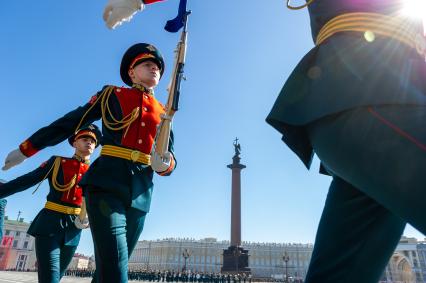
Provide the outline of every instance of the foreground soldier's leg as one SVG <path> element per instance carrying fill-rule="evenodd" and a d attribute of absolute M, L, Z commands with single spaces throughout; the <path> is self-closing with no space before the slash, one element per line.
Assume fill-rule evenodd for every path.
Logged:
<path fill-rule="evenodd" d="M 106 193 L 101 193 L 97 192 L 93 193 L 88 192 L 87 200 L 87 208 L 93 240 L 96 244 L 96 274 L 98 282 L 107 283 L 127 283 L 128 253 L 126 239 L 126 212 L 123 203 L 113 195 Z"/>
<path fill-rule="evenodd" d="M 131 208 L 127 211 L 126 222 L 126 235 L 128 250 L 128 257 L 130 257 L 139 238 L 139 237 L 143 230 L 146 214 L 147 213 L 136 209 Z M 96 271 L 91 282 L 94 283 L 98 282 L 97 280 L 98 276 Z M 96 245 L 95 247 L 95 254 L 96 252 Z"/>
<path fill-rule="evenodd" d="M 129 259 L 143 230 L 145 220 L 146 216 L 146 212 L 143 212 L 134 208 L 129 208 L 126 215 L 127 223 L 127 231 L 126 235 L 128 249 Z"/>
<path fill-rule="evenodd" d="M 396 246 L 405 227 L 405 222 L 400 218 L 396 216 L 372 199 L 341 179 L 335 177 L 330 187 L 325 206 L 320 222 L 315 241 L 315 245 L 305 283 L 329 283 L 333 282 L 358 283 L 377 283 Z"/>
<path fill-rule="evenodd" d="M 423 208 L 426 197 L 426 175 L 424 170 L 426 162 L 426 106 L 400 106 L 365 107 L 353 110 L 331 117 L 322 119 L 312 125 L 309 129 L 310 138 L 314 149 L 324 164 L 333 172 L 379 203 L 391 212 L 411 224 L 425 234 L 426 230 L 426 219 Z"/>

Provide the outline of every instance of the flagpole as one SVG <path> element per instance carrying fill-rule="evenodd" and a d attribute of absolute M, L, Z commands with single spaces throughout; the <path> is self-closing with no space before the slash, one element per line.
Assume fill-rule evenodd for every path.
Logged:
<path fill-rule="evenodd" d="M 179 108 L 180 86 L 182 79 L 184 79 L 184 68 L 186 56 L 187 42 L 187 36 L 188 34 L 187 29 L 188 17 L 192 12 L 186 10 L 186 0 L 181 0 L 177 17 L 166 24 L 165 29 L 170 32 L 176 32 L 183 27 L 180 38 L 175 51 L 175 59 L 174 66 L 170 83 L 168 87 L 168 93 L 169 93 L 166 106 L 166 113 L 161 116 L 161 120 L 155 139 L 153 146 L 156 153 L 163 157 L 168 150 L 172 120 L 175 113 Z"/>

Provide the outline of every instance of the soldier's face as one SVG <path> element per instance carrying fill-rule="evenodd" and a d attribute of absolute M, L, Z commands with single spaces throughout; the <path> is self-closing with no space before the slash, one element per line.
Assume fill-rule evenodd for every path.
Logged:
<path fill-rule="evenodd" d="M 138 83 L 148 88 L 152 88 L 156 86 L 159 82 L 160 76 L 160 70 L 157 64 L 152 61 L 146 61 L 139 64 L 132 69 L 129 70 L 129 75 L 132 80 L 133 83 Z"/>
<path fill-rule="evenodd" d="M 75 148 L 77 154 L 81 156 L 88 156 L 92 154 L 96 145 L 95 140 L 89 137 L 83 137 L 74 141 L 73 145 Z"/>

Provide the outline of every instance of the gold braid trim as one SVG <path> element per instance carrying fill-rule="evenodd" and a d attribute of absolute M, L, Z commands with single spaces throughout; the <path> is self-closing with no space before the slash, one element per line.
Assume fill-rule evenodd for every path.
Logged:
<path fill-rule="evenodd" d="M 114 87 L 112 86 L 107 86 L 97 98 L 96 100 L 89 108 L 82 117 L 77 127 L 75 128 L 74 133 L 75 134 L 77 133 L 81 126 L 84 120 L 87 115 L 91 110 L 97 103 L 100 99 L 100 97 L 104 95 L 110 89 L 112 89 L 113 91 Z"/>
<path fill-rule="evenodd" d="M 105 89 L 105 95 L 102 95 L 101 105 L 102 115 L 103 124 L 109 129 L 115 131 L 121 130 L 125 128 L 124 137 L 125 137 L 132 122 L 138 118 L 140 111 L 140 107 L 134 108 L 131 113 L 124 117 L 120 120 L 117 120 L 112 114 L 108 101 L 110 96 L 114 89 L 112 86 Z M 107 114 L 113 120 L 108 122 Z"/>
<path fill-rule="evenodd" d="M 95 101 L 85 113 L 82 117 L 80 121 L 74 131 L 74 133 L 77 133 L 81 126 L 84 120 L 87 115 L 98 102 L 101 101 L 101 107 L 103 124 L 110 130 L 117 131 L 126 128 L 124 136 L 126 136 L 131 123 L 137 119 L 140 111 L 140 107 L 133 109 L 132 112 L 120 120 L 118 120 L 113 116 L 108 103 L 110 96 L 114 90 L 115 86 L 107 86 L 102 92 Z M 107 121 L 107 113 L 109 117 L 111 117 L 112 121 Z"/>
<path fill-rule="evenodd" d="M 39 188 L 41 184 L 48 176 L 53 169 L 52 180 L 52 184 L 55 189 L 62 192 L 67 191 L 68 191 L 75 185 L 77 177 L 76 173 L 68 184 L 64 185 L 59 184 L 57 180 L 57 175 L 60 167 L 61 161 L 61 157 L 56 157 L 54 162 L 52 166 L 47 173 L 43 178 L 38 184 L 36 189 L 34 190 L 32 194 L 34 194 Z"/>
<path fill-rule="evenodd" d="M 52 179 L 52 184 L 54 188 L 58 191 L 62 192 L 69 191 L 76 183 L 77 178 L 77 174 L 74 174 L 74 175 L 69 183 L 67 184 L 62 185 L 58 183 L 57 178 L 58 173 L 61 163 L 61 157 L 56 157 L 53 168 Z"/>
<path fill-rule="evenodd" d="M 298 6 L 291 6 L 290 3 L 291 0 L 287 0 L 287 8 L 291 10 L 299 10 L 304 8 L 308 6 L 313 2 L 314 2 L 314 0 L 310 0 L 305 3 L 305 4 Z"/>
<path fill-rule="evenodd" d="M 48 176 L 52 170 L 55 164 L 53 164 L 47 173 L 43 178 L 38 184 L 36 188 L 32 193 L 33 194 L 37 191 L 42 183 Z"/>

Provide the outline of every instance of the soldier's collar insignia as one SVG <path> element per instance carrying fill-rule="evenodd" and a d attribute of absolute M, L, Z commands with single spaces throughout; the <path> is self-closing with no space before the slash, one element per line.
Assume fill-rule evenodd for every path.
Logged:
<path fill-rule="evenodd" d="M 152 95 L 153 95 L 153 89 L 148 89 L 142 85 L 138 84 L 133 84 L 132 87 L 141 91 L 147 94 Z"/>
<path fill-rule="evenodd" d="M 90 159 L 85 159 L 81 157 L 76 154 L 75 155 L 74 153 L 73 158 L 82 163 L 89 165 L 90 163 Z"/>

